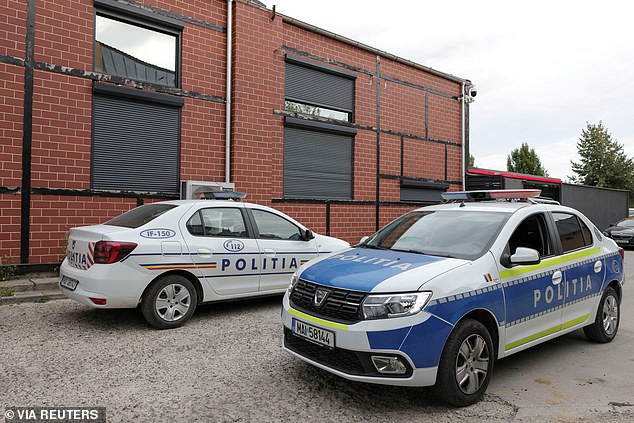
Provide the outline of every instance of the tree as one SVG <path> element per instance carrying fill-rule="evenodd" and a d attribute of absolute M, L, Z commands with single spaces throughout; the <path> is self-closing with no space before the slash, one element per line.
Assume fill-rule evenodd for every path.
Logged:
<path fill-rule="evenodd" d="M 580 162 L 571 161 L 573 173 L 577 173 L 570 178 L 575 182 L 592 186 L 631 190 L 634 186 L 634 160 L 628 157 L 623 150 L 623 146 L 613 139 L 600 120 L 598 124 L 587 123 L 586 128 L 582 130 L 577 146 L 580 157 Z"/>
<path fill-rule="evenodd" d="M 475 158 L 473 154 L 469 154 L 468 162 L 468 166 L 471 167 L 475 167 Z"/>
<path fill-rule="evenodd" d="M 522 143 L 521 147 L 513 150 L 507 158 L 507 170 L 510 172 L 514 172 L 534 175 L 543 176 L 548 176 L 548 172 L 544 169 L 538 156 L 534 149 L 529 148 L 528 143 Z"/>

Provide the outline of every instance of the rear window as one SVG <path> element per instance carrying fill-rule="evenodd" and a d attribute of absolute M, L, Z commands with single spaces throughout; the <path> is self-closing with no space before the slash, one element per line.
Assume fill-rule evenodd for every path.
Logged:
<path fill-rule="evenodd" d="M 105 223 L 107 225 L 118 226 L 132 228 L 137 228 L 151 221 L 166 212 L 178 206 L 169 204 L 162 204 L 159 203 L 155 204 L 150 204 L 137 207 Z"/>
<path fill-rule="evenodd" d="M 561 213 L 553 213 L 553 217 L 558 231 L 564 253 L 592 245 L 592 237 L 590 232 L 586 225 L 575 216 L 571 214 Z"/>

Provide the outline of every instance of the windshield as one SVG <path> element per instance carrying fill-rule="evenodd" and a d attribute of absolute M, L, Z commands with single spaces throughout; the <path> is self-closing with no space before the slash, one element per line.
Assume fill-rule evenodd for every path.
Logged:
<path fill-rule="evenodd" d="M 620 227 L 633 228 L 634 228 L 634 219 L 626 219 L 617 223 L 616 226 Z"/>
<path fill-rule="evenodd" d="M 176 207 L 175 205 L 158 203 L 154 204 L 150 204 L 137 207 L 103 224 L 106 225 L 119 226 L 131 228 L 137 228 L 149 222 L 171 209 Z"/>
<path fill-rule="evenodd" d="M 501 227 L 510 214 L 497 212 L 451 211 L 420 211 L 409 213 L 394 221 L 371 237 L 362 247 L 371 248 L 387 249 L 447 257 L 473 259 L 482 255 L 490 246 Z"/>

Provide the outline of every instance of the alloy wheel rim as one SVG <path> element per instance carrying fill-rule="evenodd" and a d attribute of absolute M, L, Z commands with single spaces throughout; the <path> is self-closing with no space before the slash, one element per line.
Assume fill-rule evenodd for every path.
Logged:
<path fill-rule="evenodd" d="M 172 322 L 179 320 L 185 316 L 191 305 L 191 297 L 189 292 L 183 285 L 177 284 L 170 284 L 161 289 L 155 300 L 155 309 L 159 317 L 165 321 Z"/>
<path fill-rule="evenodd" d="M 456 381 L 462 392 L 466 394 L 473 394 L 481 388 L 487 377 L 490 357 L 487 344 L 483 337 L 477 334 L 472 334 L 464 340 L 459 349 L 456 361 Z"/>
<path fill-rule="evenodd" d="M 603 323 L 603 327 L 606 334 L 610 336 L 613 335 L 617 328 L 619 315 L 618 304 L 617 300 L 614 296 L 610 295 L 606 299 L 603 306 L 603 315 L 602 319 Z"/>

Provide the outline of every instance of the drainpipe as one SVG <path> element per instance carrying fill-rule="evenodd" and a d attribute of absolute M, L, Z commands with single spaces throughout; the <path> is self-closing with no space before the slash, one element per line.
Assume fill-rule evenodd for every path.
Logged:
<path fill-rule="evenodd" d="M 226 90 L 225 113 L 226 118 L 225 123 L 226 128 L 225 133 L 225 183 L 231 183 L 231 159 L 230 155 L 231 151 L 231 108 L 232 78 L 232 29 L 233 11 L 232 11 L 234 0 L 227 0 L 227 21 L 226 30 L 227 46 L 226 69 Z"/>
<path fill-rule="evenodd" d="M 462 147 L 461 145 L 462 153 L 462 191 L 466 190 L 466 127 L 465 123 L 466 105 L 466 91 L 465 93 L 466 85 L 466 81 L 463 80 L 462 84 L 461 93 L 461 127 Z"/>

